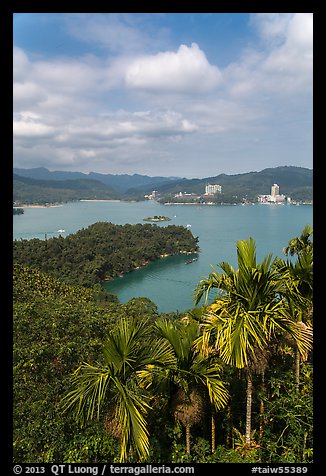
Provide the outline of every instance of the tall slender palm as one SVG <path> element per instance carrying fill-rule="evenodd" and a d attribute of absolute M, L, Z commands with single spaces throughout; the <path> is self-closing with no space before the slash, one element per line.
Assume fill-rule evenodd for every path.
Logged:
<path fill-rule="evenodd" d="M 314 230 L 306 224 L 299 238 L 292 239 L 284 250 L 285 255 L 296 256 L 296 261 L 285 260 L 279 259 L 276 264 L 277 269 L 285 279 L 287 290 L 285 294 L 290 312 L 293 320 L 301 323 L 301 326 L 307 326 L 312 327 L 313 297 L 313 244 L 310 239 Z M 301 357 L 297 348 L 295 361 L 296 371 L 296 388 L 299 392 L 300 378 L 300 363 Z"/>
<path fill-rule="evenodd" d="M 169 345 L 162 339 L 153 339 L 147 322 L 131 318 L 129 319 L 121 319 L 109 335 L 103 349 L 103 360 L 94 364 L 83 363 L 79 366 L 72 376 L 73 389 L 63 399 L 61 404 L 63 413 L 69 410 L 74 411 L 76 420 L 83 425 L 89 420 L 103 418 L 107 428 L 115 429 L 115 434 L 120 437 L 121 449 L 120 462 L 128 462 L 129 452 L 135 452 L 139 461 L 145 460 L 149 453 L 149 436 L 146 419 L 147 413 L 150 407 L 148 394 L 141 384 L 141 372 L 150 367 L 174 364 L 174 358 Z"/>
<path fill-rule="evenodd" d="M 226 405 L 228 398 L 228 393 L 222 380 L 220 375 L 221 367 L 213 356 L 205 356 L 194 348 L 194 342 L 199 334 L 199 325 L 196 321 L 188 319 L 173 322 L 173 321 L 166 319 L 156 321 L 155 326 L 159 335 L 166 340 L 175 357 L 175 365 L 171 366 L 167 365 L 165 379 L 169 383 L 175 388 L 172 398 L 172 406 L 175 417 L 185 426 L 186 432 L 186 445 L 187 453 L 190 454 L 190 430 L 192 426 L 200 421 L 203 415 L 204 403 L 203 392 L 207 393 L 210 401 L 215 410 L 219 410 Z"/>
<path fill-rule="evenodd" d="M 209 292 L 213 289 L 217 289 L 218 293 L 208 312 L 203 324 L 204 332 L 197 340 L 197 344 L 203 349 L 210 341 L 210 336 L 214 335 L 215 347 L 221 359 L 226 363 L 239 368 L 245 368 L 247 377 L 246 437 L 246 444 L 250 445 L 251 439 L 252 372 L 258 361 L 257 357 L 267 348 L 268 344 L 275 335 L 280 332 L 289 334 L 296 342 L 301 353 L 310 349 L 311 341 L 311 336 L 290 319 L 286 311 L 286 306 L 282 297 L 285 287 L 279 273 L 273 265 L 271 254 L 267 255 L 261 263 L 257 263 L 255 241 L 251 238 L 247 240 L 237 241 L 237 251 L 238 269 L 234 270 L 232 266 L 225 262 L 218 264 L 223 272 L 219 274 L 216 270 L 198 284 L 195 297 L 197 305 L 205 294 L 207 300 Z"/>
<path fill-rule="evenodd" d="M 313 231 L 312 227 L 306 225 L 303 230 L 299 238 L 292 239 L 284 250 L 284 254 L 292 256 L 296 255 L 296 260 L 295 262 L 287 260 L 278 260 L 276 264 L 279 272 L 282 273 L 286 280 L 288 290 L 287 297 L 300 308 L 300 307 L 306 310 L 306 318 L 310 315 L 312 311 L 313 285 L 313 243 L 310 238 L 311 238 Z"/>

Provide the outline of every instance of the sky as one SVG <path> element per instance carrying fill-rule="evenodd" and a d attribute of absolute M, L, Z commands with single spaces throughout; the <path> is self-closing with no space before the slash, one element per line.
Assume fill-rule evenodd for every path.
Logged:
<path fill-rule="evenodd" d="M 289 165 L 312 168 L 313 13 L 307 13 L 67 13 L 14 13 L 13 18 L 14 43 L 13 54 L 13 101 L 14 167 L 24 168 L 43 167 L 54 170 L 159 176 L 173 176 L 195 178 L 259 171 L 265 168 Z"/>

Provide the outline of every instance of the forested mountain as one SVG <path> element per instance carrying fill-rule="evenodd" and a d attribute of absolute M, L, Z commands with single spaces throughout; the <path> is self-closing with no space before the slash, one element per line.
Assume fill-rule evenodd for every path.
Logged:
<path fill-rule="evenodd" d="M 14 173 L 13 182 L 13 198 L 14 202 L 27 203 L 49 203 L 85 199 L 114 199 L 121 198 L 119 194 L 104 184 L 96 180 L 83 179 L 63 180 L 42 180 L 19 176 Z"/>
<path fill-rule="evenodd" d="M 98 181 L 119 193 L 125 193 L 128 189 L 135 188 L 144 188 L 147 190 L 152 190 L 154 186 L 170 183 L 171 181 L 180 180 L 180 178 L 170 177 L 153 177 L 137 174 L 130 175 L 126 174 L 104 174 L 93 172 L 86 174 L 81 172 L 59 171 L 50 171 L 44 167 L 37 168 L 26 169 L 18 168 L 14 168 L 14 174 L 18 175 L 21 177 L 26 177 L 38 180 L 55 181 L 89 180 Z"/>
<path fill-rule="evenodd" d="M 222 192 L 226 195 L 232 195 L 242 197 L 254 198 L 259 194 L 269 194 L 273 184 L 276 183 L 280 186 L 280 193 L 290 196 L 295 199 L 312 199 L 313 173 L 311 169 L 289 166 L 268 168 L 258 172 L 251 172 L 233 175 L 222 174 L 202 179 L 185 179 L 157 187 L 157 191 L 164 194 L 183 192 L 204 194 L 206 184 L 218 184 L 222 186 Z"/>
<path fill-rule="evenodd" d="M 312 200 L 313 194 L 313 170 L 305 168 L 290 166 L 268 168 L 258 172 L 251 172 L 232 175 L 222 174 L 201 179 L 191 179 L 171 177 L 152 177 L 135 174 L 131 175 L 118 175 L 94 173 L 84 174 L 80 172 L 64 172 L 60 171 L 50 172 L 46 168 L 22 169 L 14 169 L 14 199 L 23 202 L 38 202 L 63 201 L 79 199 L 106 199 L 110 198 L 143 199 L 144 195 L 155 190 L 161 194 L 165 195 L 183 192 L 201 194 L 205 193 L 205 187 L 208 183 L 222 185 L 222 192 L 225 196 L 251 199 L 255 200 L 258 194 L 269 194 L 272 183 L 277 183 L 280 187 L 280 193 L 290 196 L 295 200 Z"/>

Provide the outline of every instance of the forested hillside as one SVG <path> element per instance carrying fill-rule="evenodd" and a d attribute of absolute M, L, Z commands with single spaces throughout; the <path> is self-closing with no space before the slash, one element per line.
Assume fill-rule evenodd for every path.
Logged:
<path fill-rule="evenodd" d="M 145 298 L 132 299 L 125 304 L 103 300 L 92 289 L 66 284 L 32 267 L 15 263 L 13 278 L 14 315 L 13 328 L 14 344 L 13 413 L 14 463 L 61 463 L 140 462 L 169 463 L 205 462 L 310 463 L 313 459 L 312 370 L 312 245 L 309 230 L 288 244 L 286 253 L 294 256 L 292 262 L 278 258 L 272 263 L 267 257 L 260 263 L 256 262 L 254 240 L 237 242 L 238 269 L 234 270 L 226 262 L 220 263 L 219 268 L 198 283 L 196 294 L 200 306 L 182 313 L 159 314 L 154 303 Z M 217 293 L 213 303 L 207 307 L 201 300 L 209 289 Z M 146 225 L 144 229 L 149 230 L 155 226 Z M 86 229 L 90 236 L 95 230 Z"/>
<path fill-rule="evenodd" d="M 43 240 L 37 239 L 14 241 L 13 246 L 13 261 L 40 269 L 71 284 L 90 286 L 123 274 L 143 266 L 149 262 L 164 256 L 173 255 L 181 253 L 192 253 L 198 251 L 198 241 L 188 229 L 180 226 L 172 225 L 165 227 L 150 224 L 122 225 L 116 225 L 106 222 L 98 222 L 65 238 L 61 236 Z"/>
<path fill-rule="evenodd" d="M 280 186 L 280 193 L 291 196 L 294 199 L 312 199 L 313 181 L 313 171 L 309 169 L 299 167 L 288 166 L 265 169 L 259 172 L 251 172 L 240 174 L 231 175 L 223 174 L 202 179 L 193 179 L 178 181 L 158 187 L 157 191 L 163 194 L 179 193 L 180 191 L 185 192 L 203 194 L 207 183 L 221 185 L 223 194 L 227 196 L 236 196 L 240 198 L 246 197 L 250 199 L 256 199 L 258 194 L 269 194 L 273 184 L 276 183 Z"/>
<path fill-rule="evenodd" d="M 19 176 L 14 174 L 13 187 L 13 201 L 15 202 L 28 204 L 33 203 L 45 204 L 46 203 L 63 202 L 84 199 L 116 199 L 121 196 L 107 186 L 100 182 L 95 180 L 78 179 L 61 181 L 49 180 L 38 180 Z"/>
<path fill-rule="evenodd" d="M 70 388 L 70 374 L 82 360 L 93 361 L 99 360 L 103 344 L 114 324 L 121 318 L 135 314 L 145 317 L 155 315 L 155 305 L 141 300 L 125 305 L 106 302 L 105 306 L 96 304 L 93 292 L 87 289 L 66 285 L 35 269 L 19 265 L 14 265 L 14 371 L 13 375 L 14 409 L 14 462 L 73 462 L 98 461 L 104 457 L 112 461 L 118 452 L 118 441 L 106 432 L 103 425 L 94 423 L 81 432 L 73 417 L 61 415 L 58 406 L 63 394 Z"/>

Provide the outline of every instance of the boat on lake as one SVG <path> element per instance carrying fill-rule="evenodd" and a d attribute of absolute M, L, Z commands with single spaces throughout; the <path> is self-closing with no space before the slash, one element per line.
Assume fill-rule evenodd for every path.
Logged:
<path fill-rule="evenodd" d="M 196 261 L 197 261 L 198 258 L 194 257 L 196 258 L 191 259 L 186 261 L 185 264 L 190 264 Z"/>

